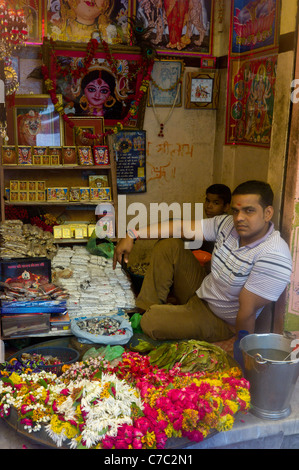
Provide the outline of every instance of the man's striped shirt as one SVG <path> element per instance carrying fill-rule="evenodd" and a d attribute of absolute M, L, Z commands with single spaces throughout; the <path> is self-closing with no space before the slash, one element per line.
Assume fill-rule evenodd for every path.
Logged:
<path fill-rule="evenodd" d="M 281 237 L 279 232 L 275 230 L 272 222 L 266 235 L 257 241 L 239 248 L 239 236 L 234 227 L 233 217 L 225 215 L 202 220 L 203 238 L 208 241 L 216 241 L 211 262 L 211 272 L 204 280 L 201 286 L 197 291 L 198 296 L 207 301 L 214 314 L 231 324 L 235 324 L 239 306 L 239 295 L 243 287 L 255 294 L 268 300 L 276 301 L 289 283 L 292 270 L 292 260 L 288 245 Z M 257 312 L 258 316 L 262 309 Z"/>

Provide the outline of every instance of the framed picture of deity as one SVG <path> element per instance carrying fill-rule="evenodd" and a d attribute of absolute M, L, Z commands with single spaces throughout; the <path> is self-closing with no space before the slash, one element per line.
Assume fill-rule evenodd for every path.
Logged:
<path fill-rule="evenodd" d="M 226 134 L 226 144 L 258 146 L 268 148 L 270 147 L 273 117 L 276 78 L 277 60 L 277 54 L 263 56 L 249 56 L 246 58 L 231 59 L 229 66 L 229 81 L 227 101 Z"/>
<path fill-rule="evenodd" d="M 142 21 L 145 27 L 149 29 L 149 38 L 157 50 L 158 54 L 168 55 L 185 56 L 212 55 L 212 49 L 213 28 L 214 6 L 214 0 L 165 0 L 162 2 L 158 2 L 134 0 L 133 11 L 133 16 Z"/>
<path fill-rule="evenodd" d="M 97 135 L 102 135 L 104 131 L 104 117 L 78 117 L 72 116 L 74 117 L 69 117 L 68 122 L 64 122 L 64 139 L 65 145 L 87 146 L 91 146 L 96 145 L 99 141 L 102 142 L 102 139 L 92 139 L 88 138 L 88 134 Z M 79 128 L 82 132 L 78 133 Z M 74 127 L 71 125 L 74 124 Z"/>
<path fill-rule="evenodd" d="M 272 1 L 258 0 L 254 1 L 250 0 L 232 0 L 231 39 L 231 56 L 243 55 L 254 52 L 261 52 L 278 46 L 278 42 L 280 15 L 280 0 L 270 0 Z"/>
<path fill-rule="evenodd" d="M 191 72 L 187 74 L 186 81 L 186 95 L 185 108 L 190 109 L 204 108 L 205 109 L 216 109 L 218 106 L 219 91 L 220 83 L 220 76 L 218 71 L 212 71 L 206 70 L 203 72 Z"/>
<path fill-rule="evenodd" d="M 171 107 L 175 106 L 177 107 L 182 106 L 182 81 L 184 69 L 184 64 L 183 60 L 178 60 L 173 59 L 169 60 L 157 60 L 155 61 L 151 75 L 151 79 L 149 87 L 148 102 L 148 106 L 156 106 Z"/>
<path fill-rule="evenodd" d="M 132 4 L 132 0 L 109 0 L 90 2 L 79 0 L 43 0 L 44 4 L 45 18 L 45 36 L 50 37 L 56 41 L 86 43 L 93 37 L 99 36 L 109 44 L 113 45 L 118 44 L 130 44 L 130 28 L 129 17 L 131 16 Z"/>
<path fill-rule="evenodd" d="M 46 65 L 50 80 L 54 80 L 56 87 L 55 92 L 63 96 L 63 111 L 67 117 L 103 117 L 105 128 L 110 128 L 120 124 L 125 128 L 139 129 L 143 127 L 144 115 L 146 104 L 146 92 L 141 85 L 148 71 L 144 64 L 139 48 L 131 47 L 129 51 L 125 52 L 120 48 L 99 49 L 93 54 L 93 58 L 86 64 L 87 51 L 85 45 L 69 44 L 67 49 L 62 42 L 56 43 L 55 51 L 47 40 L 43 45 L 43 59 Z"/>
<path fill-rule="evenodd" d="M 12 0 L 8 0 L 7 4 L 13 8 L 16 8 L 16 3 L 18 4 L 18 8 L 20 8 L 23 10 L 25 19 L 27 26 L 28 35 L 25 43 L 31 43 L 38 44 L 42 43 L 42 35 L 43 4 L 43 0 L 24 0 L 17 2 Z"/>
<path fill-rule="evenodd" d="M 59 146 L 63 144 L 63 126 L 61 117 L 56 111 L 49 95 L 45 94 L 35 95 L 27 94 L 29 95 L 16 95 L 13 106 L 6 106 L 7 112 L 7 133 L 9 138 L 9 142 L 17 145 L 34 146 Z M 62 104 L 62 95 L 57 95 L 58 103 Z"/>

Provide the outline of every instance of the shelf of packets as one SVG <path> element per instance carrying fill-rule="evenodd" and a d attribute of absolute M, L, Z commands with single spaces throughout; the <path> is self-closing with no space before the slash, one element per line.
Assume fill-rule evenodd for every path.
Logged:
<path fill-rule="evenodd" d="M 83 187 L 76 186 L 70 187 L 57 187 L 55 186 L 47 187 L 46 181 L 14 180 L 10 180 L 10 187 L 5 189 L 6 199 L 11 202 L 17 202 L 28 203 L 36 202 L 40 203 L 45 202 L 53 202 L 57 203 L 70 202 L 83 203 L 103 201 L 111 201 L 111 189 L 108 185 L 108 180 L 106 175 L 91 175 L 89 178 L 89 187 Z"/>
<path fill-rule="evenodd" d="M 54 240 L 61 239 L 76 239 L 80 240 L 89 238 L 92 234 L 95 229 L 96 225 L 95 224 L 79 223 L 69 223 L 67 224 L 57 225 L 53 227 L 53 232 Z"/>
<path fill-rule="evenodd" d="M 82 240 L 86 240 L 90 238 L 93 234 L 96 228 L 96 224 L 81 223 L 75 222 L 73 223 L 66 223 L 61 225 L 57 225 L 53 227 L 53 235 L 55 241 L 62 240 Z M 114 227 L 113 218 L 106 217 L 98 220 L 97 224 L 100 230 L 104 230 L 107 237 L 112 239 L 114 236 Z"/>

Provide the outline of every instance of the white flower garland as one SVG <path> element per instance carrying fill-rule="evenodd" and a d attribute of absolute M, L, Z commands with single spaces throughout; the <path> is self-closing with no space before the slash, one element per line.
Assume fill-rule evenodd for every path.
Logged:
<path fill-rule="evenodd" d="M 81 410 L 86 414 L 86 419 L 84 424 L 84 428 L 81 432 L 80 436 L 73 437 L 70 441 L 70 448 L 77 448 L 81 441 L 84 440 L 87 448 L 94 446 L 106 436 L 116 436 L 120 426 L 124 424 L 132 424 L 131 410 L 134 403 L 142 410 L 143 406 L 138 392 L 124 381 L 119 379 L 114 375 L 103 374 L 100 381 L 91 381 L 87 379 L 72 382 L 67 385 L 62 384 L 51 386 L 51 391 L 58 395 L 63 389 L 67 388 L 70 394 L 58 408 L 58 413 L 62 415 L 66 421 L 71 420 L 76 420 L 76 408 L 71 394 L 77 390 L 81 389 L 80 406 Z M 47 432 L 59 448 L 67 438 L 68 439 L 66 431 L 63 426 L 63 422 L 61 422 L 61 428 L 59 433 L 56 432 L 52 423 L 48 424 L 45 428 Z M 107 387 L 113 387 L 114 394 L 105 394 Z"/>

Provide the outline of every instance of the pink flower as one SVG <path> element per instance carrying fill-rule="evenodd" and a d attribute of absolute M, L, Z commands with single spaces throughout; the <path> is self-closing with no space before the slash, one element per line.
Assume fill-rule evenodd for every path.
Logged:
<path fill-rule="evenodd" d="M 116 440 L 114 444 L 116 449 L 127 449 L 128 447 L 128 446 L 125 441 L 126 440 L 120 439 L 118 440 Z"/>
<path fill-rule="evenodd" d="M 56 401 L 54 399 L 52 406 L 53 412 L 56 413 L 57 413 L 58 409 Z"/>
<path fill-rule="evenodd" d="M 139 417 L 134 423 L 135 428 L 134 431 L 134 435 L 136 438 L 136 435 L 145 435 L 147 431 L 151 426 L 150 427 L 150 422 L 148 419 L 144 417 Z M 138 430 L 140 434 L 137 434 L 137 430 Z M 136 429 L 136 433 L 135 431 Z"/>
<path fill-rule="evenodd" d="M 33 426 L 33 422 L 32 420 L 27 418 L 22 418 L 24 419 L 21 419 L 20 423 L 24 425 L 32 427 Z"/>
<path fill-rule="evenodd" d="M 187 437 L 192 441 L 197 442 L 201 442 L 203 439 L 203 434 L 199 431 L 198 430 L 193 430 L 195 431 L 185 431 L 184 430 L 183 435 Z"/>
<path fill-rule="evenodd" d="M 68 421 L 72 426 L 77 427 L 77 422 L 74 420 L 70 420 L 72 419 L 68 420 Z"/>
<path fill-rule="evenodd" d="M 27 408 L 27 405 L 23 404 L 21 407 L 21 411 L 20 409 L 22 415 L 24 415 L 31 410 L 29 409 L 31 408 Z"/>
<path fill-rule="evenodd" d="M 141 440 L 135 438 L 134 440 L 133 438 L 133 442 L 132 444 L 134 449 L 142 449 L 142 444 Z"/>
<path fill-rule="evenodd" d="M 111 449 L 114 445 L 114 438 L 107 436 L 102 440 L 102 442 L 103 448 L 106 449 Z"/>
<path fill-rule="evenodd" d="M 50 392 L 51 391 L 47 390 L 47 395 L 45 399 L 45 403 L 46 405 L 49 401 Z"/>
<path fill-rule="evenodd" d="M 36 402 L 36 398 L 32 395 L 30 393 L 29 397 L 30 399 L 34 404 Z"/>
<path fill-rule="evenodd" d="M 62 389 L 60 392 L 61 395 L 68 396 L 70 392 L 69 393 L 69 389 L 65 388 L 67 389 Z"/>

